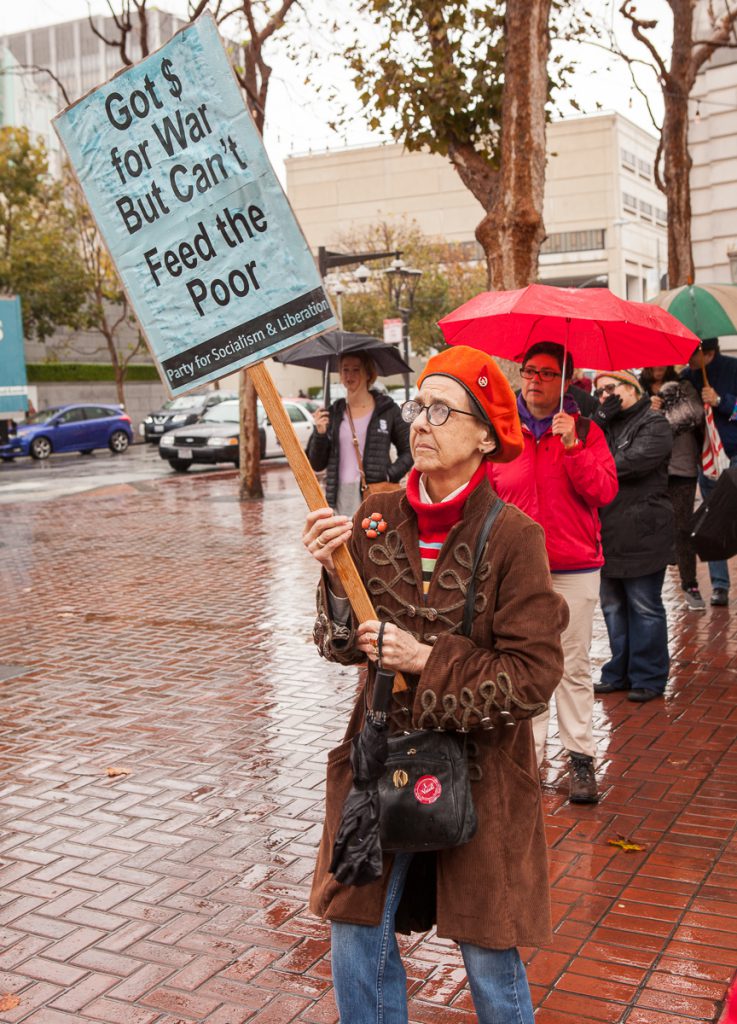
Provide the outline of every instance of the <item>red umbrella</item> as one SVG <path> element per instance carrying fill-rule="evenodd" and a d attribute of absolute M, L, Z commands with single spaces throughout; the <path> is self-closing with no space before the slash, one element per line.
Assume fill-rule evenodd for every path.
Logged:
<path fill-rule="evenodd" d="M 698 337 L 666 311 L 654 305 L 620 299 L 607 288 L 575 289 L 533 284 L 518 290 L 480 293 L 438 322 L 448 344 L 465 344 L 496 356 L 519 361 L 530 345 L 540 341 L 553 341 L 562 344 L 571 354 L 576 367 L 603 370 L 615 370 L 633 367 L 686 363 L 699 343 Z"/>

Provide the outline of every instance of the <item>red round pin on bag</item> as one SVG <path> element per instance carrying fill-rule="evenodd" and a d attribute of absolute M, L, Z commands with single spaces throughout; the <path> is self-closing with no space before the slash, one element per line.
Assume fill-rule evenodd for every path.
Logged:
<path fill-rule="evenodd" d="M 434 803 L 440 796 L 442 792 L 442 786 L 438 778 L 432 775 L 423 775 L 416 781 L 414 789 L 414 795 L 418 802 L 428 805 Z"/>

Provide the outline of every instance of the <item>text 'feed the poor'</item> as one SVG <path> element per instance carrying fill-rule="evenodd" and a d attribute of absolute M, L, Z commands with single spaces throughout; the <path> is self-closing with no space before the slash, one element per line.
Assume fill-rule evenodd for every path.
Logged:
<path fill-rule="evenodd" d="M 257 362 L 307 338 L 337 326 L 309 248 L 268 159 L 261 138 L 245 106 L 211 15 L 205 15 L 173 37 L 163 48 L 91 92 L 57 116 L 54 123 L 172 395 Z"/>

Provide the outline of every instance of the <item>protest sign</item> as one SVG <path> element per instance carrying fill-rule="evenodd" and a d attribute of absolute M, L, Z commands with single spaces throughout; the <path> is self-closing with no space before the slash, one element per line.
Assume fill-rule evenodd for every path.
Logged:
<path fill-rule="evenodd" d="M 206 14 L 177 34 L 159 50 L 91 92 L 57 116 L 54 124 L 127 291 L 164 381 L 173 395 L 245 367 L 337 325 L 311 254 L 286 197 L 274 173 L 229 64 L 212 15 Z"/>
<path fill-rule="evenodd" d="M 5 412 L 11 413 L 28 410 L 28 395 L 20 298 L 16 297 L 0 298 L 0 413 Z"/>
<path fill-rule="evenodd" d="M 129 67 L 58 115 L 54 123 L 106 244 L 124 284 L 167 388 L 175 395 L 246 366 L 310 509 L 327 504 L 263 360 L 294 344 L 338 326 L 312 256 L 271 165 L 228 62 L 212 15 L 205 14 L 136 66 Z M 360 620 L 376 615 L 346 546 L 335 553 L 335 565 Z"/>

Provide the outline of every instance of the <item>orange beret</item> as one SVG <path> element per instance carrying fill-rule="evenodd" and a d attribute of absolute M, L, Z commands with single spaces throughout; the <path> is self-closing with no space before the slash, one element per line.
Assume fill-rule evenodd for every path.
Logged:
<path fill-rule="evenodd" d="M 498 450 L 490 457 L 491 461 L 508 462 L 513 460 L 523 451 L 523 440 L 516 399 L 508 381 L 493 359 L 484 352 L 468 346 L 458 345 L 432 356 L 427 363 L 417 382 L 418 389 L 426 377 L 433 375 L 446 376 L 456 381 L 467 391 L 495 431 L 499 444 Z"/>

